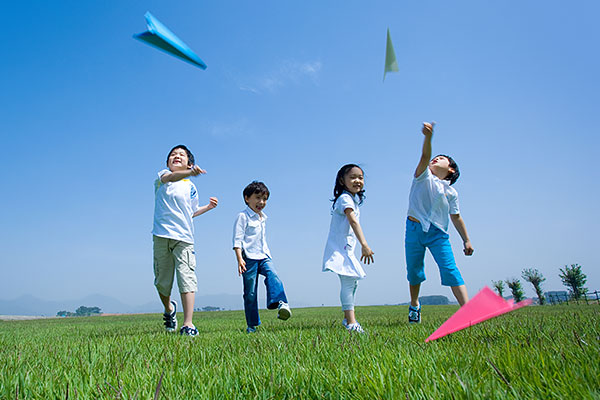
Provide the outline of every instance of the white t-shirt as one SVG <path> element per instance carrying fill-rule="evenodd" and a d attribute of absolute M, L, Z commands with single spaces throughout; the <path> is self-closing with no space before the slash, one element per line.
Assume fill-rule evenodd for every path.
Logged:
<path fill-rule="evenodd" d="M 449 185 L 449 181 L 440 179 L 433 175 L 428 166 L 424 172 L 413 180 L 409 197 L 409 203 L 408 216 L 418 219 L 421 223 L 423 231 L 428 232 L 431 224 L 448 234 L 449 218 L 449 214 L 459 214 L 459 204 L 457 191 Z"/>
<path fill-rule="evenodd" d="M 266 240 L 266 223 L 267 215 L 262 211 L 262 218 L 248 206 L 245 210 L 239 213 L 234 224 L 233 239 L 233 247 L 241 248 L 247 258 L 255 260 L 261 260 L 271 256 Z"/>
<path fill-rule="evenodd" d="M 366 274 L 363 269 L 354 252 L 356 246 L 357 240 L 344 211 L 349 208 L 353 210 L 358 220 L 360 214 L 357 197 L 345 192 L 338 197 L 331 213 L 332 216 L 329 233 L 324 253 L 322 270 L 335 272 L 340 275 L 355 277 L 360 279 L 364 278 Z"/>
<path fill-rule="evenodd" d="M 152 234 L 159 237 L 179 240 L 187 243 L 194 244 L 194 228 L 192 220 L 192 216 L 199 208 L 199 203 L 197 191 L 195 185 L 188 179 L 184 179 L 174 182 L 163 183 L 160 178 L 165 174 L 172 171 L 165 169 L 158 173 L 158 178 L 155 182 L 155 199 L 154 220 Z"/>

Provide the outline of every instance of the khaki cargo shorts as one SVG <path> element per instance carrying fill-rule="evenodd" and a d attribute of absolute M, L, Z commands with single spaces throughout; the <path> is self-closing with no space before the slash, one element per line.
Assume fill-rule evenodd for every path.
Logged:
<path fill-rule="evenodd" d="M 195 273 L 196 259 L 193 244 L 171 239 L 153 236 L 154 273 L 155 277 L 154 284 L 161 295 L 170 297 L 175 275 L 177 276 L 177 282 L 180 293 L 197 292 L 197 278 Z"/>

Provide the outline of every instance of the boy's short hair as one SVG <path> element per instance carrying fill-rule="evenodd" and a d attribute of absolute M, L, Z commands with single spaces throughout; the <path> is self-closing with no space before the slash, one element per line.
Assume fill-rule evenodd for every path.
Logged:
<path fill-rule="evenodd" d="M 195 165 L 195 160 L 194 156 L 188 148 L 184 145 L 181 144 L 174 147 L 170 150 L 168 154 L 166 163 L 168 164 L 169 158 L 172 152 L 177 149 L 183 149 L 186 153 L 188 157 L 188 166 L 192 166 Z"/>
<path fill-rule="evenodd" d="M 260 195 L 266 194 L 267 198 L 271 195 L 266 185 L 262 182 L 256 181 L 252 181 L 251 183 L 247 185 L 245 189 L 243 190 L 244 202 L 247 204 L 246 198 L 251 196 L 253 194 L 262 194 Z"/>
<path fill-rule="evenodd" d="M 458 179 L 460 175 L 459 167 L 458 166 L 454 159 L 447 155 L 441 154 L 435 157 L 444 157 L 448 159 L 449 163 L 449 167 L 453 169 L 455 171 L 453 172 L 449 172 L 449 173 L 444 180 L 448 180 L 450 181 L 450 185 L 453 185 Z"/>

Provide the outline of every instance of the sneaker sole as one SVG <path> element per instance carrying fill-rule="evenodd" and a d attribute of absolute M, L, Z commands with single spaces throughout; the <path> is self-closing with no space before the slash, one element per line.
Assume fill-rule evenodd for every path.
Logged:
<path fill-rule="evenodd" d="M 278 313 L 278 319 L 285 320 L 289 319 L 291 316 L 291 311 L 290 311 L 286 309 L 280 309 Z"/>

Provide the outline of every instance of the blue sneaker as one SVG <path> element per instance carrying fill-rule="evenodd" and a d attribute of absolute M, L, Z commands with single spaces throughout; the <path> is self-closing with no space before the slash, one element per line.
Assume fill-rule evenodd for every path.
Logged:
<path fill-rule="evenodd" d="M 177 308 L 177 304 L 176 302 L 172 300 L 171 303 L 173 310 L 171 313 L 164 313 L 163 315 L 165 330 L 168 332 L 174 332 L 177 328 L 177 321 L 176 316 Z"/>
<path fill-rule="evenodd" d="M 415 307 L 411 305 L 409 305 L 408 320 L 408 322 L 412 324 L 415 323 L 420 323 L 421 321 L 421 306 Z"/>
<path fill-rule="evenodd" d="M 255 328 L 257 327 L 254 327 L 248 326 L 246 330 L 246 333 L 255 333 L 257 329 Z"/>
<path fill-rule="evenodd" d="M 179 330 L 180 335 L 190 336 L 194 337 L 198 335 L 198 331 L 195 326 L 190 327 L 188 326 L 184 326 Z"/>

